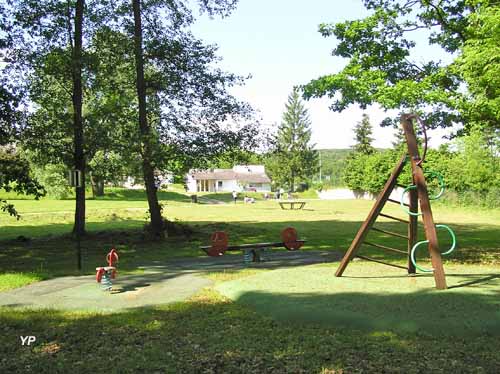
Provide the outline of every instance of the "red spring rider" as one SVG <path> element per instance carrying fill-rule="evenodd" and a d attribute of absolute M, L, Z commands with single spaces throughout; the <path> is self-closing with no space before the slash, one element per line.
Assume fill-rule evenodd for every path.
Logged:
<path fill-rule="evenodd" d="M 116 249 L 112 248 L 110 252 L 107 254 L 106 259 L 107 262 L 109 267 L 113 267 L 114 268 L 112 272 L 112 277 L 114 280 L 116 276 L 116 272 L 115 263 L 117 263 L 119 259 L 118 252 L 117 254 Z"/>
<path fill-rule="evenodd" d="M 96 270 L 97 271 L 96 276 L 96 281 L 101 284 L 103 290 L 109 291 L 112 287 L 112 283 L 111 279 L 114 279 L 116 276 L 116 269 L 115 265 L 118 261 L 119 257 L 115 249 L 114 248 L 107 254 L 106 259 L 108 266 L 104 267 L 97 267 Z"/>

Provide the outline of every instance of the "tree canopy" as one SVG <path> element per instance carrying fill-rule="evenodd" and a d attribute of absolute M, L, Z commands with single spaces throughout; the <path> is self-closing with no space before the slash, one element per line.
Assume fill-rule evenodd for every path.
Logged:
<path fill-rule="evenodd" d="M 352 104 L 358 104 L 363 108 L 376 103 L 385 109 L 398 109 L 403 112 L 417 111 L 429 127 L 448 127 L 458 123 L 468 130 L 473 123 L 480 123 L 484 126 L 498 130 L 500 126 L 500 113 L 498 85 L 498 67 L 500 63 L 498 20 L 499 8 L 498 2 L 485 0 L 449 0 L 445 1 L 429 0 L 364 0 L 364 5 L 371 13 L 368 17 L 334 24 L 320 24 L 319 31 L 325 37 L 334 36 L 338 42 L 332 54 L 347 59 L 347 64 L 340 72 L 315 79 L 304 86 L 304 94 L 306 98 L 327 96 L 333 100 L 331 107 L 333 111 L 342 111 Z M 414 33 L 426 33 L 429 44 L 437 46 L 450 55 L 451 63 L 430 59 L 421 63 L 412 53 L 416 45 L 413 37 Z M 383 124 L 394 124 L 397 119 L 387 118 Z"/>

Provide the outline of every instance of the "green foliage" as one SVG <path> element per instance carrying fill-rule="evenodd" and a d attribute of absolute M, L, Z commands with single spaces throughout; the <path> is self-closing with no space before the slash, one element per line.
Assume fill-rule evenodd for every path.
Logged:
<path fill-rule="evenodd" d="M 499 207 L 499 200 L 496 194 L 500 188 L 500 160 L 497 146 L 489 142 L 482 129 L 476 126 L 471 128 L 469 135 L 455 139 L 451 146 L 445 145 L 436 150 L 428 149 L 424 165 L 424 172 L 435 171 L 443 175 L 450 198 L 446 193 L 443 199 L 455 204 L 466 205 L 483 205 L 489 207 Z M 376 194 L 381 190 L 402 153 L 400 149 L 377 151 L 370 155 L 360 154 L 353 154 L 348 157 L 343 176 L 347 186 L 353 190 L 358 190 Z M 407 185 L 411 183 L 411 174 L 408 162 L 399 179 L 400 184 Z M 437 189 L 437 181 L 428 178 L 429 190 Z"/>
<path fill-rule="evenodd" d="M 34 173 L 36 177 L 44 187 L 46 189 L 48 196 L 57 199 L 65 199 L 69 197 L 72 192 L 67 179 L 67 174 L 68 170 L 66 166 L 62 164 L 46 164 L 46 165 L 34 168 Z"/>
<path fill-rule="evenodd" d="M 294 191 L 297 183 L 313 176 L 318 171 L 318 154 L 310 143 L 311 137 L 311 124 L 307 110 L 300 99 L 299 90 L 295 87 L 293 91 L 289 96 L 288 101 L 286 105 L 282 123 L 279 127 L 275 140 L 275 148 L 266 166 L 272 180 L 279 186 L 285 186 Z"/>
<path fill-rule="evenodd" d="M 365 191 L 364 178 L 364 170 L 365 166 L 368 156 L 363 154 L 351 154 L 346 160 L 345 167 L 343 173 L 343 181 L 347 187 L 354 191 Z"/>
<path fill-rule="evenodd" d="M 324 37 L 334 36 L 338 41 L 332 55 L 348 59 L 346 66 L 338 73 L 324 76 L 309 82 L 304 89 L 305 98 L 328 96 L 333 99 L 332 110 L 341 112 L 352 104 L 359 104 L 362 109 L 376 102 L 385 109 L 399 109 L 404 112 L 417 111 L 429 127 L 448 127 L 460 122 L 467 131 L 471 124 L 479 122 L 490 128 L 499 129 L 498 59 L 500 55 L 498 45 L 498 4 L 493 1 L 475 1 L 453 0 L 448 1 L 364 0 L 364 5 L 371 13 L 366 18 L 333 24 L 321 24 L 319 30 Z M 441 47 L 445 52 L 457 56 L 454 62 L 447 65 L 441 61 L 430 60 L 422 62 L 412 54 L 415 44 L 412 33 L 427 31 L 428 43 Z M 393 125 L 394 119 L 388 118 L 383 123 Z M 462 90 L 466 84 L 470 90 Z"/>
<path fill-rule="evenodd" d="M 0 150 L 0 188 L 4 189 L 7 192 L 13 191 L 19 194 L 33 195 L 37 199 L 45 195 L 45 191 L 42 185 L 31 175 L 29 163 L 24 159 L 12 148 L 6 147 L 2 147 Z M 20 217 L 13 204 L 9 203 L 4 199 L 0 199 L 0 210 L 6 212 L 10 215 L 18 218 Z"/>
<path fill-rule="evenodd" d="M 471 16 L 470 24 L 467 30 L 469 37 L 462 47 L 461 54 L 455 63 L 454 67 L 465 80 L 470 93 L 463 105 L 472 121 L 479 123 L 496 123 L 497 132 L 500 121 L 500 7 L 492 2 L 490 7 L 483 6 Z"/>
<path fill-rule="evenodd" d="M 214 168 L 231 169 L 235 165 L 240 165 L 244 164 L 251 165 L 262 164 L 265 160 L 265 155 L 259 154 L 252 151 L 247 150 L 239 148 L 235 148 L 225 152 L 207 164 L 208 168 Z"/>
<path fill-rule="evenodd" d="M 454 143 L 457 148 L 456 156 L 449 159 L 446 166 L 447 170 L 446 174 L 449 178 L 450 187 L 459 193 L 465 191 L 475 191 L 481 193 L 485 193 L 493 189 L 500 189 L 500 159 L 498 156 L 498 150 L 493 150 L 487 142 L 483 133 L 480 128 L 474 127 L 468 136 L 458 138 Z"/>
<path fill-rule="evenodd" d="M 345 185 L 342 177 L 347 157 L 351 153 L 351 149 L 322 149 L 317 151 L 320 154 L 321 164 L 322 183 L 325 188 L 334 187 L 341 187 Z"/>
<path fill-rule="evenodd" d="M 356 153 L 351 154 L 347 159 L 343 176 L 345 184 L 352 190 L 357 191 L 368 192 L 375 195 L 379 193 L 390 175 L 400 155 L 391 150 L 385 150 L 381 151 L 376 151 L 370 154 Z"/>
<path fill-rule="evenodd" d="M 0 146 L 8 144 L 15 136 L 17 132 L 16 124 L 20 123 L 22 119 L 21 114 L 18 109 L 19 102 L 19 98 L 12 93 L 7 87 L 4 87 L 3 77 L 0 76 L 0 142 Z"/>
<path fill-rule="evenodd" d="M 374 148 L 371 144 L 373 140 L 372 135 L 373 131 L 370 123 L 369 116 L 365 113 L 364 113 L 361 121 L 356 124 L 354 128 L 355 138 L 356 143 L 353 147 L 353 151 L 356 153 L 370 154 L 374 152 Z"/>
<path fill-rule="evenodd" d="M 125 174 L 126 170 L 124 165 L 124 161 L 120 154 L 116 152 L 112 151 L 107 152 L 103 150 L 98 150 L 88 164 L 91 171 L 91 176 L 110 182 L 116 182 L 119 178 Z"/>

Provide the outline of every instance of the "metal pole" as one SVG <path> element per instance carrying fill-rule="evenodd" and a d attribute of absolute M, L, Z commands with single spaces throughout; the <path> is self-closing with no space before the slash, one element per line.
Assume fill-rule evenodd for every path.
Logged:
<path fill-rule="evenodd" d="M 81 175 L 76 168 L 75 170 L 70 171 L 69 175 L 69 179 L 70 185 L 75 187 L 75 208 L 77 201 L 77 192 L 78 188 L 83 188 L 82 186 L 83 184 L 81 180 Z M 77 228 L 76 233 L 76 246 L 77 264 L 77 268 L 80 272 L 82 269 L 82 260 L 81 243 L 81 239 L 79 230 Z"/>
<path fill-rule="evenodd" d="M 82 269 L 82 259 L 81 246 L 80 235 L 77 231 L 76 237 L 77 241 L 77 266 L 79 271 L 83 270 Z"/>
<path fill-rule="evenodd" d="M 318 150 L 319 154 L 319 181 L 321 184 L 322 180 L 322 163 L 321 154 L 320 150 Z"/>

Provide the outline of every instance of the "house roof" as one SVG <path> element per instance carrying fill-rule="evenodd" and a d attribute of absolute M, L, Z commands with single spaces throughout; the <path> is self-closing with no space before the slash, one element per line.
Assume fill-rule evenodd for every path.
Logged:
<path fill-rule="evenodd" d="M 215 169 L 212 171 L 198 171 L 191 173 L 192 177 L 196 180 L 234 180 L 252 183 L 270 183 L 271 181 L 268 176 L 264 173 L 256 173 L 252 172 L 244 173 L 238 173 L 230 169 Z"/>

